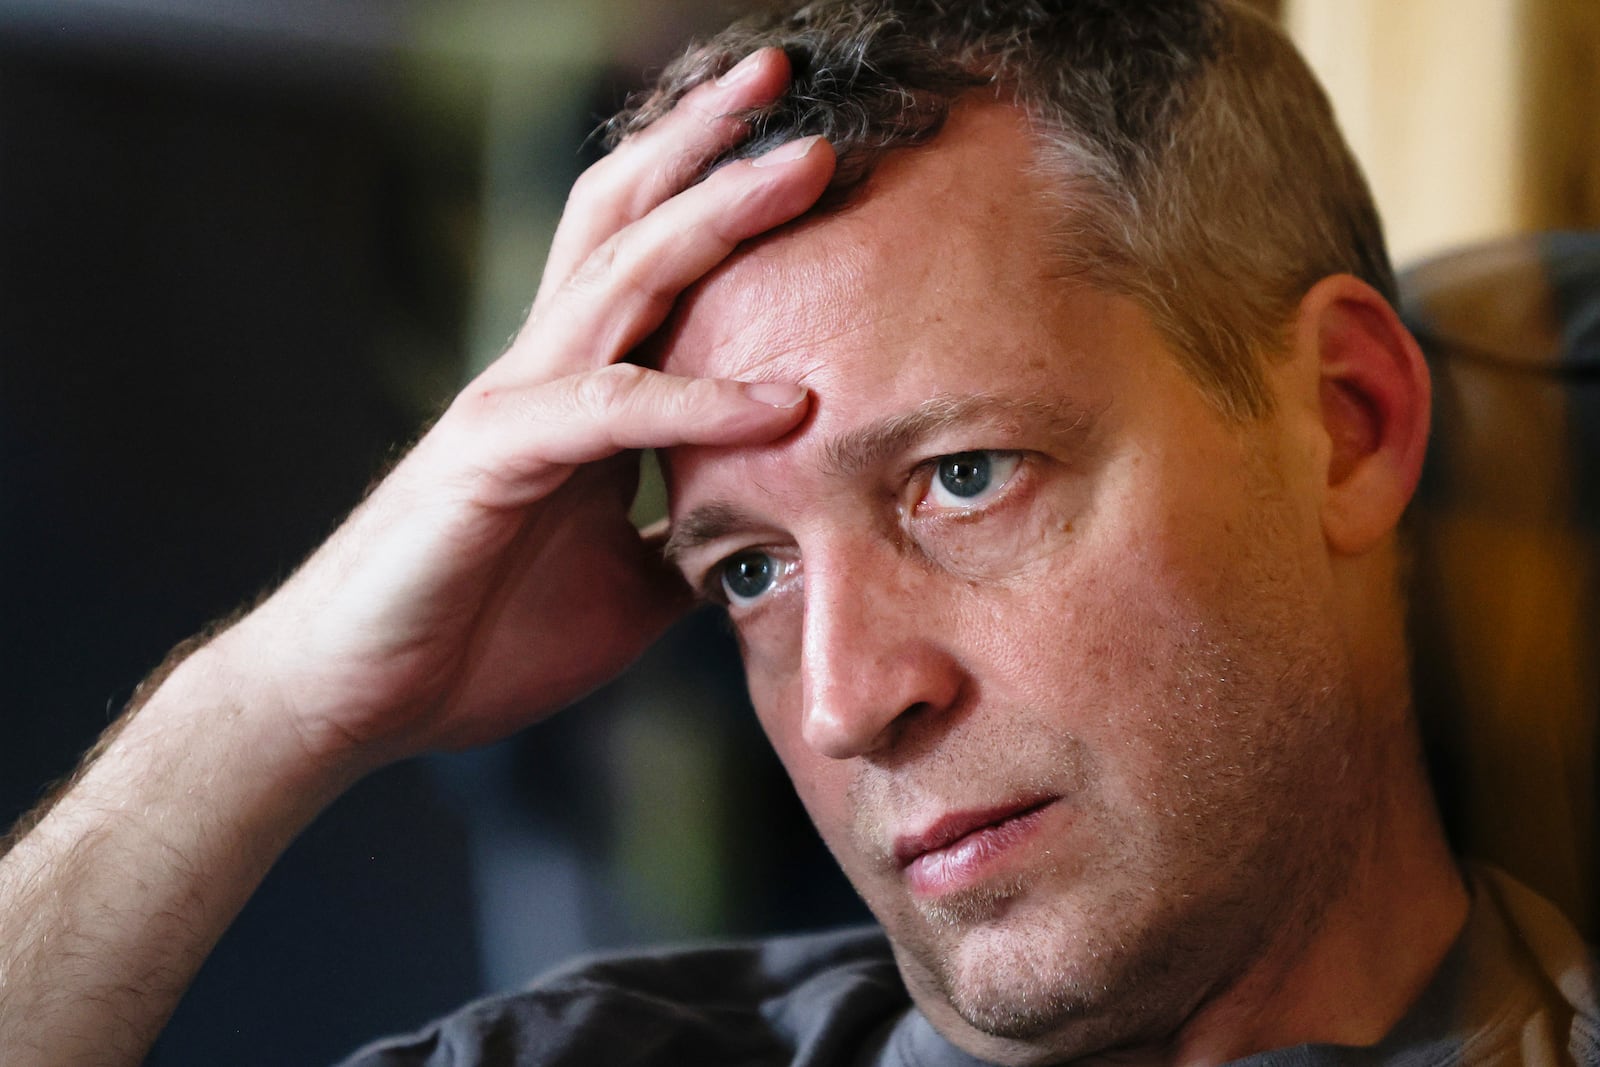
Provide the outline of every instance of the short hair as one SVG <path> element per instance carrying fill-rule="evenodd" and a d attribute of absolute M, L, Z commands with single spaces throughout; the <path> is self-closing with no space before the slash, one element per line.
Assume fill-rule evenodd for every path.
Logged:
<path fill-rule="evenodd" d="M 1038 170 L 1048 178 L 1059 221 L 1051 238 L 1064 274 L 1131 298 L 1143 307 L 1201 389 L 1232 419 L 1260 418 L 1272 411 L 1265 361 L 1284 348 L 1284 330 L 1305 291 L 1328 274 L 1354 273 L 1393 302 L 1397 291 L 1375 207 L 1359 168 L 1339 133 L 1327 98 L 1291 43 L 1268 19 L 1230 0 L 818 0 L 757 15 L 688 50 L 605 128 L 611 144 L 659 119 L 691 87 L 723 73 L 757 48 L 776 46 L 786 51 L 794 72 L 791 88 L 776 103 L 750 111 L 751 137 L 708 163 L 705 173 L 797 137 L 822 133 L 839 153 L 839 166 L 821 210 L 846 201 L 887 151 L 927 142 L 938 132 L 957 98 L 981 92 L 1024 111 L 1038 140 Z"/>

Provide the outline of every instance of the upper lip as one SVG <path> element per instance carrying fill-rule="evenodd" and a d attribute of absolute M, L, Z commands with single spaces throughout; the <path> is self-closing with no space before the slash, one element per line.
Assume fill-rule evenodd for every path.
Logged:
<path fill-rule="evenodd" d="M 902 868 L 907 867 L 920 856 L 946 847 L 975 831 L 1000 823 L 1046 805 L 1059 798 L 1053 795 L 1027 797 L 990 808 L 949 813 L 937 819 L 923 833 L 900 835 L 894 840 L 893 853 L 896 863 Z"/>

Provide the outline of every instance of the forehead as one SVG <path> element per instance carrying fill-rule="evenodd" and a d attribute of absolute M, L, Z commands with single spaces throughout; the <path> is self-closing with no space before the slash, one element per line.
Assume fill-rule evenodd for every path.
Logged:
<path fill-rule="evenodd" d="M 845 349 L 877 352 L 888 369 L 917 360 L 918 352 L 905 350 L 903 340 L 944 323 L 956 324 L 990 318 L 998 307 L 1035 301 L 1043 289 L 1061 287 L 1045 248 L 1052 218 L 1033 166 L 1034 146 L 1023 116 L 1013 108 L 990 104 L 958 106 L 942 133 L 927 146 L 890 153 L 852 203 L 840 211 L 810 219 L 749 244 L 686 295 L 663 335 L 660 365 L 672 373 L 756 380 L 781 379 L 811 385 Z M 976 363 L 1002 353 L 971 353 Z"/>
<path fill-rule="evenodd" d="M 1021 114 L 1007 107 L 988 105 L 958 108 L 944 131 L 927 146 L 893 153 L 845 211 L 808 220 L 747 246 L 687 295 L 659 339 L 659 365 L 675 375 L 802 383 L 812 394 L 808 415 L 793 432 L 769 444 L 721 448 L 680 446 L 664 454 L 670 512 L 675 524 L 699 511 L 737 508 L 750 524 L 776 529 L 819 528 L 932 453 L 1059 446 L 1056 431 L 1066 426 L 1078 449 L 1131 418 L 1173 420 L 1173 411 L 1199 396 L 1141 309 L 1130 300 L 1061 276 L 1051 234 L 1059 200 L 1035 170 L 1033 141 Z"/>

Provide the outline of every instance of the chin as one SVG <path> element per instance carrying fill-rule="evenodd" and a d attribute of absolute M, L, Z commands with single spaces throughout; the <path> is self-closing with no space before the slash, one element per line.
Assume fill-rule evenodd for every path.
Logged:
<path fill-rule="evenodd" d="M 961 967 L 957 973 L 944 976 L 950 984 L 945 996 L 956 1013 L 973 1028 L 995 1038 L 1034 1042 L 1050 1037 L 1058 1037 L 1100 1014 L 1101 998 L 1096 996 L 1097 983 L 1080 969 L 1056 960 L 1044 959 L 998 947 L 992 956 Z"/>
<path fill-rule="evenodd" d="M 1041 893 L 1048 885 L 992 887 L 987 909 L 979 896 L 941 902 L 937 910 L 919 906 L 917 937 L 907 939 L 902 968 L 926 978 L 920 985 L 934 1003 L 944 1002 L 969 1027 L 993 1040 L 1024 1043 L 1051 1062 L 1113 1049 L 1158 1044 L 1178 1029 L 1210 991 L 1226 983 L 1231 973 L 1212 936 L 1195 937 L 1189 920 L 1152 896 L 1123 888 L 1091 902 Z M 1242 941 L 1253 940 L 1245 930 L 1234 928 Z"/>

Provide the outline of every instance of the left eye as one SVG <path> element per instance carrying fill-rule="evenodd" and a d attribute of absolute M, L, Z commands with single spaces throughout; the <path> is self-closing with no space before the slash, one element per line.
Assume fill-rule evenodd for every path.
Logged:
<path fill-rule="evenodd" d="M 1001 489 L 1014 473 L 1020 461 L 1018 453 L 986 450 L 952 454 L 937 458 L 926 500 L 935 507 L 965 510 L 981 504 L 986 497 Z"/>

